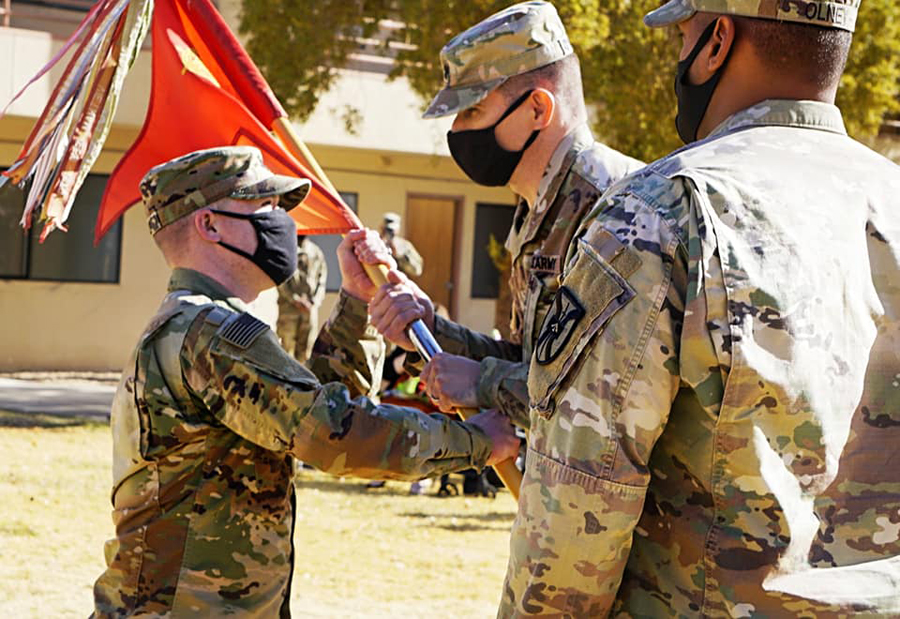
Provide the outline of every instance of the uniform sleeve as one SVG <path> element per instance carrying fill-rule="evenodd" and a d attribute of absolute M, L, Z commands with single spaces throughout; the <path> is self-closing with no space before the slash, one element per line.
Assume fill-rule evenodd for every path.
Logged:
<path fill-rule="evenodd" d="M 582 616 L 601 617 L 610 612 L 627 562 L 650 482 L 650 455 L 668 420 L 669 411 L 679 387 L 678 342 L 683 315 L 687 257 L 679 237 L 657 211 L 632 194 L 608 198 L 582 238 L 566 268 L 561 286 L 538 335 L 527 381 L 533 415 L 518 514 L 511 537 L 511 551 L 500 615 Z"/>
<path fill-rule="evenodd" d="M 327 281 L 327 263 L 323 252 L 316 246 L 317 252 L 313 261 L 315 265 L 315 277 L 311 284 L 311 302 L 313 306 L 319 306 L 323 301 L 326 293 Z"/>
<path fill-rule="evenodd" d="M 468 358 L 477 361 L 481 361 L 488 357 L 513 361 L 522 361 L 522 347 L 506 340 L 496 340 L 488 335 L 477 332 L 443 317 L 435 315 L 435 327 L 433 333 L 443 352 Z M 403 367 L 409 374 L 416 376 L 421 372 L 425 365 L 418 353 L 408 353 Z M 492 404 L 489 408 L 497 406 Z"/>
<path fill-rule="evenodd" d="M 369 323 L 366 304 L 342 292 L 330 317 L 320 332 L 314 345 L 312 356 L 308 363 L 309 368 L 322 383 L 333 382 L 343 382 L 354 396 L 363 394 L 374 398 L 380 389 L 385 353 L 383 339 Z"/>
<path fill-rule="evenodd" d="M 214 310 L 200 315 L 191 326 L 181 352 L 182 371 L 192 396 L 202 403 L 217 421 L 244 439 L 271 451 L 288 453 L 328 473 L 376 478 L 417 479 L 473 467 L 482 468 L 491 450 L 490 439 L 476 427 L 439 415 L 429 416 L 412 409 L 376 404 L 363 397 L 353 399 L 346 387 L 338 383 L 320 384 L 314 375 L 286 354 L 269 328 L 248 314 L 221 316 L 222 312 Z"/>
<path fill-rule="evenodd" d="M 528 370 L 528 363 L 511 361 L 490 357 L 486 357 L 480 361 L 480 376 L 477 388 L 478 407 L 487 409 L 496 408 L 502 412 L 516 425 L 526 430 L 530 427 L 529 405 L 527 384 Z"/>
<path fill-rule="evenodd" d="M 514 361 L 522 361 L 522 347 L 507 340 L 496 340 L 488 335 L 474 331 L 450 320 L 435 315 L 435 327 L 434 334 L 436 339 L 444 351 L 453 354 L 480 361 L 486 357 L 494 357 Z"/>

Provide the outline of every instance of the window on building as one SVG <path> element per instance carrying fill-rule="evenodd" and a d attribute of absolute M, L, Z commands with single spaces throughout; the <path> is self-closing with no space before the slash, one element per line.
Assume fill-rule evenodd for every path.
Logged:
<path fill-rule="evenodd" d="M 489 253 L 490 239 L 492 235 L 500 244 L 504 243 L 512 223 L 515 210 L 513 206 L 504 204 L 476 203 L 476 219 L 473 252 L 473 262 L 471 298 L 496 299 L 499 293 L 500 279 L 500 274 L 493 262 Z"/>
<path fill-rule="evenodd" d="M 117 222 L 106 234 L 97 247 L 93 245 L 94 226 L 108 176 L 89 174 L 78 194 L 67 222 L 68 232 L 58 231 L 51 233 L 42 245 L 38 240 L 43 225 L 37 220 L 29 232 L 24 232 L 19 225 L 25 202 L 25 192 L 8 182 L 0 190 L 0 278 L 73 282 L 118 283 L 121 249 L 121 221 Z"/>
<path fill-rule="evenodd" d="M 308 237 L 321 248 L 325 256 L 327 264 L 327 278 L 326 291 L 333 292 L 339 291 L 342 284 L 336 250 L 342 239 L 341 235 L 313 235 Z M 358 213 L 358 193 L 352 192 L 339 192 L 341 197 L 350 208 L 356 213 Z"/>

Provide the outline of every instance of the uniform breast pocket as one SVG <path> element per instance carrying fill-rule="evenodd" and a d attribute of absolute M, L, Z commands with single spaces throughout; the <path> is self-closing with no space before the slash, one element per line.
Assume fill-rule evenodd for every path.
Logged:
<path fill-rule="evenodd" d="M 553 396 L 587 347 L 605 327 L 616 313 L 628 304 L 636 293 L 626 279 L 640 267 L 640 258 L 609 232 L 602 231 L 589 241 L 580 240 L 575 261 L 566 274 L 543 322 L 535 342 L 528 378 L 529 397 L 533 408 L 544 417 L 552 415 L 555 405 Z"/>

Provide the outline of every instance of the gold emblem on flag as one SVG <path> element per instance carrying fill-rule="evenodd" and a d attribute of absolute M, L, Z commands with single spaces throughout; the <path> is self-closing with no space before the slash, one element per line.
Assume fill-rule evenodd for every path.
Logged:
<path fill-rule="evenodd" d="M 167 33 L 169 37 L 170 41 L 177 52 L 184 67 L 182 74 L 189 72 L 210 82 L 218 87 L 221 87 L 216 79 L 192 48 L 177 34 L 169 29 Z"/>

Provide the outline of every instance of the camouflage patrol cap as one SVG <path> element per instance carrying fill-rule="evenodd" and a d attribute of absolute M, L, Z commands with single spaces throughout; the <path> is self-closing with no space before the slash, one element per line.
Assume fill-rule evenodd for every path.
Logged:
<path fill-rule="evenodd" d="M 440 54 L 445 87 L 435 96 L 422 118 L 434 118 L 454 114 L 479 102 L 509 78 L 548 65 L 572 54 L 573 50 L 555 7 L 547 2 L 533 1 L 516 4 L 493 15 L 455 37 L 444 46 Z"/>
<path fill-rule="evenodd" d="M 728 14 L 843 29 L 854 32 L 859 7 L 861 0 L 670 0 L 659 8 L 647 14 L 644 18 L 644 23 L 651 27 L 663 27 L 673 25 L 689 19 L 697 12 L 704 12 Z"/>
<path fill-rule="evenodd" d="M 193 152 L 154 167 L 143 178 L 140 188 L 151 234 L 193 212 L 224 198 L 251 200 L 268 197 L 280 196 L 279 206 L 289 211 L 299 204 L 308 194 L 311 184 L 308 179 L 276 175 L 264 165 L 261 153 L 257 148 L 246 146 L 227 146 Z"/>
<path fill-rule="evenodd" d="M 391 230 L 398 231 L 401 223 L 401 218 L 399 214 L 391 212 L 384 213 L 383 222 L 385 228 Z"/>

